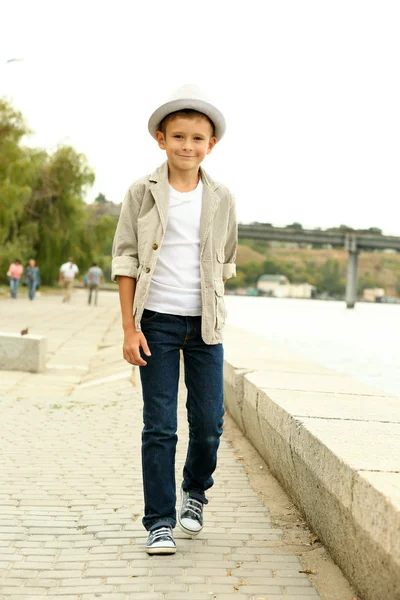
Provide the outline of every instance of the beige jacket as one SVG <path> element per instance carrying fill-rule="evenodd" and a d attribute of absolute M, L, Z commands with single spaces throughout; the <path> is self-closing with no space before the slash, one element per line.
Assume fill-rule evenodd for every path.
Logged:
<path fill-rule="evenodd" d="M 136 182 L 129 188 L 123 203 L 114 239 L 112 255 L 112 278 L 115 282 L 119 275 L 136 278 L 136 288 L 133 308 L 136 329 L 140 332 L 140 324 L 152 276 L 164 237 L 167 223 L 169 203 L 168 166 L 166 161 L 153 173 Z M 229 278 L 236 275 L 237 225 L 234 198 L 226 187 L 212 180 L 203 169 L 200 169 L 203 186 L 202 208 L 200 226 L 200 261 L 202 308 L 202 338 L 206 344 L 216 344 L 222 342 L 222 329 L 225 321 L 224 288 L 222 278 Z"/>

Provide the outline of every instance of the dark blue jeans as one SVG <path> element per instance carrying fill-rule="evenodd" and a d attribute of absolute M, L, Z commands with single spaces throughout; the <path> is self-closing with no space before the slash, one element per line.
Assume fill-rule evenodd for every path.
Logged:
<path fill-rule="evenodd" d="M 30 300 L 34 300 L 36 292 L 37 284 L 38 284 L 37 280 L 32 280 L 28 279 L 28 292 L 29 298 Z"/>
<path fill-rule="evenodd" d="M 147 530 L 163 525 L 176 526 L 176 507 L 175 458 L 177 439 L 177 405 L 180 359 L 180 350 L 183 350 L 185 383 L 187 388 L 187 400 L 186 404 L 189 429 L 189 441 L 183 475 L 183 490 L 195 490 L 202 494 L 213 485 L 212 475 L 217 465 L 217 452 L 223 425 L 223 344 L 208 345 L 203 342 L 201 335 L 201 317 L 176 316 L 145 310 L 141 323 L 142 330 L 147 340 L 152 357 L 142 355 L 148 364 L 140 369 L 144 406 L 143 414 L 144 426 L 142 434 L 142 461 L 145 508 L 143 523 Z"/>
<path fill-rule="evenodd" d="M 20 281 L 20 279 L 16 278 L 10 278 L 10 288 L 11 298 L 15 299 L 17 298 L 17 294 L 18 288 Z"/>

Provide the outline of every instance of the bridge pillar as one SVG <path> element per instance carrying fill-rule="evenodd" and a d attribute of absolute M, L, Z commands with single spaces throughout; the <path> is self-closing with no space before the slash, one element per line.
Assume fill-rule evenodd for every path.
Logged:
<path fill-rule="evenodd" d="M 355 234 L 347 234 L 345 240 L 345 249 L 349 252 L 347 272 L 346 291 L 346 304 L 347 308 L 354 308 L 356 303 L 357 295 L 358 269 L 358 259 L 357 240 Z"/>

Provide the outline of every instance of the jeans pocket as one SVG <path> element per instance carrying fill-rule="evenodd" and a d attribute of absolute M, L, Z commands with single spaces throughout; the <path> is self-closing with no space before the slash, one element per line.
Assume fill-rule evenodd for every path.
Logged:
<path fill-rule="evenodd" d="M 146 309 L 144 309 L 143 312 L 141 320 L 141 324 L 145 324 L 153 322 L 158 316 L 159 314 L 158 312 Z"/>

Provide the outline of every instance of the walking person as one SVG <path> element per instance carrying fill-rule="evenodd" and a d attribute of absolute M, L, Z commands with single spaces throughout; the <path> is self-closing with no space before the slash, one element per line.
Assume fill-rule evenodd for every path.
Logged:
<path fill-rule="evenodd" d="M 21 260 L 15 259 L 13 263 L 9 267 L 7 274 L 10 278 L 10 283 L 9 281 L 10 289 L 10 294 L 12 299 L 17 299 L 17 294 L 19 285 L 23 271 L 23 266 Z"/>
<path fill-rule="evenodd" d="M 69 257 L 67 262 L 63 264 L 60 268 L 59 277 L 59 284 L 62 285 L 64 293 L 63 302 L 70 303 L 71 300 L 75 277 L 79 272 L 77 265 L 73 262 L 73 258 Z"/>
<path fill-rule="evenodd" d="M 91 305 L 92 297 L 92 293 L 94 298 L 94 305 L 97 306 L 98 292 L 100 283 L 102 283 L 103 279 L 103 273 L 102 268 L 98 267 L 97 263 L 93 263 L 92 267 L 89 270 L 87 275 L 88 277 L 88 291 L 89 289 L 88 298 L 88 304 Z"/>
<path fill-rule="evenodd" d="M 28 295 L 30 300 L 33 301 L 35 298 L 37 288 L 40 284 L 40 271 L 34 259 L 30 259 L 28 265 L 26 269 L 26 276 L 28 288 Z"/>
<path fill-rule="evenodd" d="M 129 189 L 124 200 L 113 244 L 112 279 L 118 282 L 124 334 L 123 356 L 131 364 L 139 366 L 143 393 L 142 465 L 143 469 L 144 509 L 143 525 L 149 532 L 145 548 L 148 554 L 169 554 L 177 551 L 172 529 L 176 526 L 175 455 L 177 440 L 177 400 L 181 350 L 183 351 L 189 430 L 189 441 L 180 494 L 178 524 L 185 533 L 192 536 L 199 534 L 203 527 L 203 507 L 208 503 L 206 492 L 212 485 L 223 421 L 223 358 L 222 331 L 225 319 L 224 281 L 236 274 L 237 227 L 234 198 L 225 186 L 213 180 L 200 165 L 225 133 L 225 120 L 218 108 L 208 102 L 196 86 L 183 86 L 151 115 L 147 126 L 168 160 L 151 174 L 134 183 Z"/>

